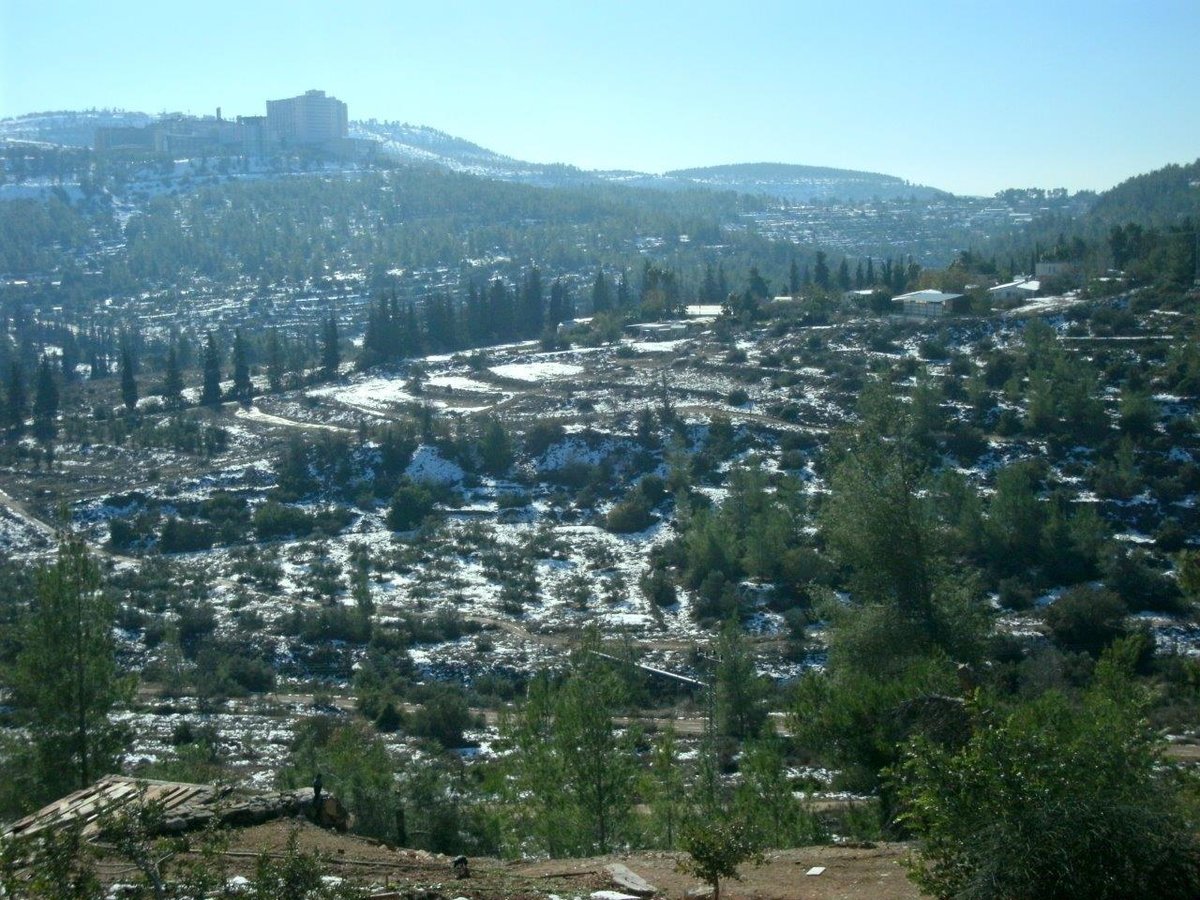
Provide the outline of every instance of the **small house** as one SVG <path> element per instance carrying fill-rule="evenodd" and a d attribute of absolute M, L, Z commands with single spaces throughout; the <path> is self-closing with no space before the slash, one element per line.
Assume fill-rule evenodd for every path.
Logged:
<path fill-rule="evenodd" d="M 1010 282 L 993 287 L 988 289 L 988 295 L 993 303 L 1024 302 L 1038 295 L 1041 287 L 1040 281 L 1023 277 Z"/>
<path fill-rule="evenodd" d="M 965 295 L 947 293 L 932 289 L 925 289 L 896 296 L 892 298 L 893 309 L 899 314 L 915 318 L 936 318 L 964 310 Z"/>

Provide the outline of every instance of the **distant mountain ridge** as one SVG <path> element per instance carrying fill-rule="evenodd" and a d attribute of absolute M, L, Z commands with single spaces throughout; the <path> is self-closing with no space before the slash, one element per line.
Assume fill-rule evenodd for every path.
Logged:
<path fill-rule="evenodd" d="M 703 189 L 770 196 L 794 203 L 821 202 L 836 199 L 853 202 L 914 197 L 922 201 L 951 195 L 934 188 L 911 184 L 895 176 L 835 168 L 775 163 L 751 163 L 676 170 L 662 174 L 627 171 L 589 171 L 567 164 L 542 164 L 515 159 L 430 127 L 405 123 L 371 120 L 350 122 L 349 136 L 379 142 L 383 156 L 409 162 L 428 164 L 488 178 L 547 187 L 576 186 L 590 184 L 619 184 L 663 190 Z M 35 113 L 0 121 L 0 140 L 29 141 L 87 148 L 93 145 L 97 127 L 145 127 L 159 117 L 141 112 L 118 110 L 90 110 Z"/>
<path fill-rule="evenodd" d="M 143 112 L 105 109 L 80 111 L 52 111 L 33 113 L 6 119 L 0 119 L 0 140 L 23 141 L 57 144 L 70 147 L 94 147 L 96 129 L 102 127 L 146 127 L 158 118 Z"/>
<path fill-rule="evenodd" d="M 877 173 L 826 167 L 777 163 L 748 163 L 679 170 L 665 173 L 665 177 L 700 185 L 746 193 L 767 193 L 790 201 L 811 202 L 834 198 L 853 201 L 915 197 L 920 200 L 950 197 L 949 193 L 932 187 L 912 184 L 898 177 Z"/>

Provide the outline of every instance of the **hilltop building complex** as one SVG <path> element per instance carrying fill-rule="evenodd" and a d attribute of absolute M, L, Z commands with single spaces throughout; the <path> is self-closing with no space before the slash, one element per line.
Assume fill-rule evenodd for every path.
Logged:
<path fill-rule="evenodd" d="M 310 90 L 296 97 L 266 101 L 266 116 L 238 116 L 232 120 L 223 118 L 219 107 L 215 116 L 164 115 L 147 127 L 101 127 L 96 130 L 95 149 L 100 152 L 130 151 L 188 155 L 211 153 L 260 157 L 286 150 L 305 148 L 319 149 L 346 156 L 360 156 L 369 152 L 369 143 L 348 138 L 348 105 L 320 90 Z"/>

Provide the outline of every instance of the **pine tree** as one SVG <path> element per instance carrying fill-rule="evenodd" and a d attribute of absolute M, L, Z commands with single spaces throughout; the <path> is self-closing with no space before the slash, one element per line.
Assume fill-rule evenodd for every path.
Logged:
<path fill-rule="evenodd" d="M 127 342 L 122 346 L 120 360 L 121 388 L 122 401 L 128 412 L 136 409 L 138 397 L 138 390 L 136 380 L 135 365 L 131 348 Z"/>
<path fill-rule="evenodd" d="M 233 391 L 234 397 L 239 403 L 248 404 L 253 394 L 253 388 L 251 380 L 246 346 L 240 330 L 235 331 L 232 351 L 233 385 Z"/>
<path fill-rule="evenodd" d="M 723 628 L 718 638 L 717 647 L 718 663 L 715 674 L 717 728 L 721 734 L 741 739 L 757 735 L 766 720 L 766 710 L 763 704 L 765 689 L 755 670 L 754 660 L 737 620 L 730 620 Z"/>
<path fill-rule="evenodd" d="M 215 340 L 211 332 L 207 332 L 203 356 L 203 364 L 202 387 L 200 401 L 201 406 L 219 407 L 221 402 L 219 354 Z"/>
<path fill-rule="evenodd" d="M 60 546 L 57 561 L 37 574 L 36 593 L 20 624 L 21 648 L 11 672 L 12 704 L 29 734 L 29 744 L 18 764 L 31 782 L 31 804 L 89 785 L 99 775 L 115 770 L 125 733 L 108 719 L 113 706 L 130 696 L 132 683 L 118 674 L 112 633 L 116 615 L 116 603 L 102 592 L 100 574 L 81 540 L 69 538 Z"/>
<path fill-rule="evenodd" d="M 791 261 L 789 272 L 789 292 L 793 297 L 799 294 L 801 287 L 800 272 L 798 264 L 794 256 Z"/>
<path fill-rule="evenodd" d="M 47 356 L 43 356 L 37 372 L 33 410 L 34 420 L 34 434 L 37 439 L 44 442 L 52 441 L 57 433 L 57 418 L 59 407 L 59 393 L 52 364 Z"/>
<path fill-rule="evenodd" d="M 322 368 L 324 377 L 328 380 L 336 380 L 341 359 L 338 328 L 335 314 L 331 312 L 325 323 L 322 336 Z"/>

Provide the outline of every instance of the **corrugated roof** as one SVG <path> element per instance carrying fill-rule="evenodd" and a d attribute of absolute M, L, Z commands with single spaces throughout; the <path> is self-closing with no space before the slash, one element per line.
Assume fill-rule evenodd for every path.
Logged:
<path fill-rule="evenodd" d="M 922 302 L 929 303 L 946 302 L 962 297 L 962 294 L 956 294 L 946 293 L 932 289 L 925 289 L 896 296 L 892 298 L 893 302 Z"/>
<path fill-rule="evenodd" d="M 126 804 L 144 797 L 147 802 L 159 802 L 168 816 L 202 812 L 211 808 L 217 800 L 229 793 L 229 789 L 203 785 L 136 779 L 118 775 L 111 775 L 100 779 L 92 785 L 71 794 L 14 823 L 4 831 L 5 835 L 29 835 L 48 827 L 57 827 L 83 820 L 85 835 L 92 836 L 98 829 L 97 820 L 103 812 L 119 809 Z"/>

